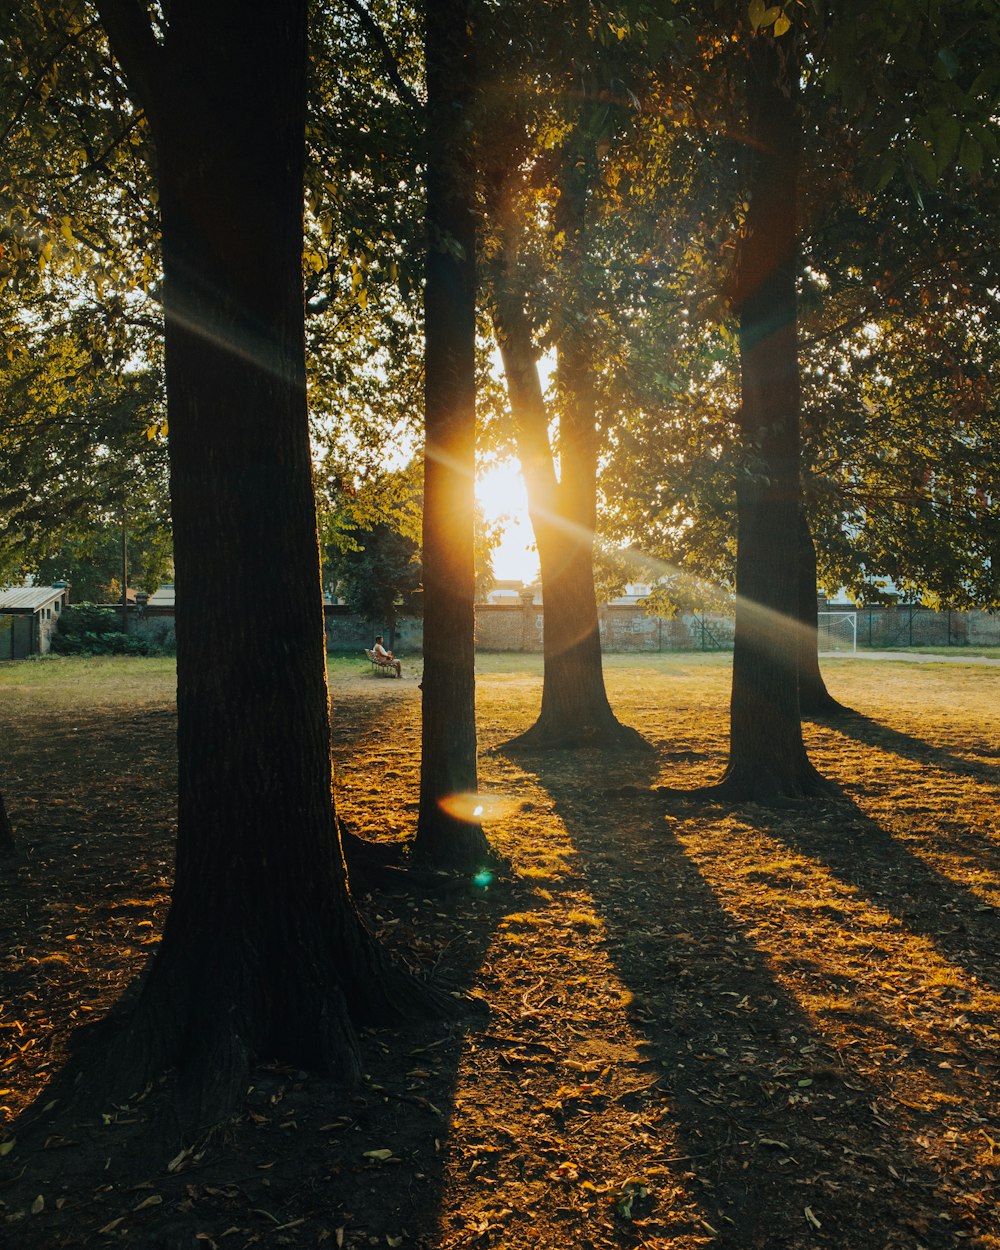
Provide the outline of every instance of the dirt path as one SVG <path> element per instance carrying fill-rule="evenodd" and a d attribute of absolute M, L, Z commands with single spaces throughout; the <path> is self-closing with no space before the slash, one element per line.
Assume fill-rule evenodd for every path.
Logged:
<path fill-rule="evenodd" d="M 665 802 L 654 786 L 696 784 L 717 776 L 726 755 L 727 669 L 714 657 L 608 666 L 613 703 L 657 748 L 654 762 L 612 766 L 595 754 L 514 762 L 493 750 L 529 723 L 539 697 L 536 673 L 483 671 L 479 691 L 481 786 L 506 814 L 488 832 L 518 870 L 515 882 L 436 895 L 364 898 L 361 905 L 386 940 L 489 1005 L 488 1019 L 368 1035 L 369 1081 L 351 1094 L 279 1067 L 259 1072 L 246 1112 L 219 1142 L 193 1143 L 187 1156 L 135 1155 L 131 1142 L 143 1108 L 109 1108 L 107 1124 L 80 1127 L 28 1155 L 16 1144 L 2 1160 L 0 1244 L 22 1247 L 390 1246 L 433 1248 L 500 1247 L 772 1250 L 999 1247 L 1000 1108 L 998 1104 L 1000 676 L 988 668 L 828 662 L 830 688 L 860 714 L 807 728 L 812 757 L 846 792 L 827 806 L 779 813 Z M 62 1059 L 69 1027 L 102 1011 L 153 948 L 167 897 L 172 813 L 172 710 L 148 705 L 79 714 L 61 731 L 41 712 L 4 741 L 9 803 L 28 857 L 4 877 L 0 1082 L 12 1121 Z M 420 708 L 416 681 L 339 680 L 334 692 L 338 797 L 343 813 L 368 836 L 407 838 L 416 808 Z"/>
<path fill-rule="evenodd" d="M 1000 666 L 1000 658 L 982 655 L 966 654 L 961 651 L 953 654 L 944 654 L 936 652 L 922 652 L 918 650 L 884 651 L 866 651 L 862 650 L 853 653 L 835 652 L 821 652 L 821 659 L 843 659 L 851 661 L 887 662 L 898 661 L 924 664 L 931 663 L 940 663 L 965 665 Z"/>

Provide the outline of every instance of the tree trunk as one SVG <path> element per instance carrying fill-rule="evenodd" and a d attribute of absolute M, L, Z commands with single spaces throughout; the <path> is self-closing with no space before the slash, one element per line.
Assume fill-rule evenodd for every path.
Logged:
<path fill-rule="evenodd" d="M 749 208 L 742 245 L 737 289 L 742 377 L 741 435 L 745 463 L 737 485 L 738 537 L 736 569 L 737 592 L 729 762 L 721 783 L 709 789 L 723 797 L 770 802 L 816 794 L 826 785 L 808 759 L 801 732 L 797 680 L 798 560 L 800 395 L 797 350 L 796 290 L 797 264 L 796 184 L 799 160 L 800 124 L 796 100 L 798 74 L 791 37 L 783 43 L 767 33 L 752 37 L 748 59 L 748 92 L 750 173 Z"/>
<path fill-rule="evenodd" d="M 158 45 L 133 29 L 124 4 L 100 6 L 116 51 L 147 106 L 157 147 L 163 238 L 167 395 L 177 597 L 179 810 L 176 877 L 163 940 L 138 1001 L 114 1039 L 105 1067 L 119 1096 L 127 1097 L 171 1065 L 182 1069 L 185 1121 L 208 1124 L 222 1115 L 243 1090 L 248 1065 L 256 1058 L 279 1059 L 351 1080 L 361 1075 L 354 1023 L 403 1018 L 419 996 L 384 960 L 353 908 L 333 808 L 322 599 L 305 393 L 301 249 L 306 57 L 306 5 L 218 2 L 207 6 L 173 6 L 166 42 Z M 234 599 L 252 593 L 254 611 L 233 614 Z"/>
<path fill-rule="evenodd" d="M 841 714 L 850 710 L 829 694 L 819 665 L 818 642 L 817 569 L 815 546 L 809 522 L 804 510 L 800 508 L 798 529 L 799 541 L 799 584 L 798 617 L 799 629 L 797 634 L 799 697 L 800 714 L 804 716 Z"/>
<path fill-rule="evenodd" d="M 426 51 L 428 104 L 427 239 L 425 301 L 425 433 L 423 545 L 424 621 L 423 625 L 422 742 L 419 812 L 414 854 L 418 859 L 458 870 L 474 870 L 495 859 L 476 816 L 477 758 L 475 715 L 475 571 L 474 548 L 476 242 L 474 183 L 471 150 L 472 43 L 469 34 L 468 0 L 442 0 L 426 9 Z"/>
<path fill-rule="evenodd" d="M 559 414 L 559 479 L 548 434 L 550 417 L 544 398 L 522 292 L 514 275 L 516 260 L 515 226 L 508 221 L 501 226 L 502 250 L 494 295 L 494 324 L 503 362 L 540 565 L 544 606 L 542 706 L 535 724 L 507 746 L 514 749 L 598 746 L 608 749 L 638 749 L 646 745 L 637 731 L 618 722 L 609 704 L 604 681 L 593 564 L 596 517 L 597 416 L 593 380 L 593 340 L 589 320 L 566 315 L 560 332 L 557 381 L 561 395 Z M 576 307 L 587 298 L 581 284 L 586 236 L 587 163 L 566 152 L 560 214 L 567 242 L 564 257 Z"/>

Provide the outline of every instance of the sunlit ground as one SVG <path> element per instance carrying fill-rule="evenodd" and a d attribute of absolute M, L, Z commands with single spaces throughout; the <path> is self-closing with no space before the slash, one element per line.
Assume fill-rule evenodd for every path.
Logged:
<path fill-rule="evenodd" d="M 501 815 L 484 826 L 520 875 L 515 889 L 482 882 L 457 895 L 376 899 L 366 906 L 382 936 L 467 984 L 490 1005 L 490 1018 L 452 1040 L 439 1030 L 406 1042 L 400 1063 L 392 1036 L 370 1043 L 374 1080 L 390 1094 L 318 1113 L 320 1134 L 306 1138 L 307 1111 L 273 1113 L 274 1126 L 238 1136 L 237 1176 L 273 1178 L 271 1188 L 234 1180 L 227 1199 L 205 1192 L 197 1174 L 179 1177 L 169 1202 L 193 1201 L 199 1229 L 228 1246 L 250 1245 L 274 1221 L 298 1220 L 299 1244 L 386 1245 L 429 1247 L 757 1247 L 996 1247 L 1000 1120 L 996 1095 L 1000 1046 L 999 668 L 836 659 L 825 665 L 832 692 L 864 716 L 806 728 L 812 759 L 845 789 L 843 802 L 783 811 L 699 807 L 655 794 L 653 785 L 690 786 L 717 778 L 726 757 L 729 656 L 607 657 L 611 703 L 657 747 L 654 760 L 612 764 L 593 756 L 511 761 L 491 750 L 528 725 L 538 705 L 538 657 L 479 656 L 480 795 L 459 800 Z M 71 667 L 64 707 L 52 688 L 5 689 L 0 718 L 8 799 L 20 829 L 39 833 L 42 848 L 32 867 L 43 913 L 16 919 L 13 961 L 30 966 L 0 1024 L 21 1027 L 2 1072 L 12 1110 L 59 1056 L 69 1012 L 96 1008 L 140 962 L 161 918 L 168 859 L 170 760 L 149 768 L 149 745 L 169 742 L 169 674 L 135 669 L 120 686 L 88 682 Z M 339 808 L 362 834 L 405 838 L 413 828 L 420 757 L 417 681 L 380 682 L 349 662 L 332 668 Z M 101 830 L 141 829 L 143 853 L 113 869 L 91 856 Z M 95 910 L 46 888 L 68 856 L 95 876 Z M 102 1222 L 138 1204 L 113 1193 L 101 1196 Z M 310 1153 L 293 1155 L 292 1121 Z M 138 1237 L 147 1210 L 121 1224 Z M 280 1189 L 281 1158 L 298 1181 Z M 57 795 L 51 784 L 54 760 L 63 761 Z M 390 1149 L 385 1163 L 364 1151 Z"/>

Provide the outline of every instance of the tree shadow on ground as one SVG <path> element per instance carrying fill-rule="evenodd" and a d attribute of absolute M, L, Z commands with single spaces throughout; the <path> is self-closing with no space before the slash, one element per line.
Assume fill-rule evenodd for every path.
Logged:
<path fill-rule="evenodd" d="M 759 818 L 761 827 L 789 847 L 830 869 L 839 878 L 903 924 L 910 931 L 927 939 L 946 960 L 1000 993 L 1000 913 L 967 888 L 923 860 L 847 798 L 842 798 L 831 813 L 832 818 L 819 823 L 806 820 L 771 823 L 763 812 Z M 833 822 L 838 826 L 838 836 L 830 837 Z M 993 844 L 994 869 L 1000 868 Z"/>
<path fill-rule="evenodd" d="M 48 1081 L 5 1134 L 15 1145 L 0 1158 L 0 1217 L 22 1250 L 92 1246 L 103 1239 L 160 1250 L 199 1245 L 390 1245 L 437 1220 L 458 1068 L 471 1034 L 483 1030 L 486 1014 L 476 1002 L 453 1021 L 421 1022 L 405 1029 L 365 1030 L 361 1036 L 366 1080 L 351 1090 L 280 1064 L 257 1065 L 245 1101 L 228 1124 L 196 1140 L 172 1140 L 171 1074 L 126 1105 L 110 1105 L 94 1118 L 47 1106 L 60 1081 L 69 1030 L 104 1013 L 128 983 L 134 986 L 163 919 L 169 883 L 162 873 L 172 855 L 173 713 L 137 714 L 124 729 L 116 713 L 91 715 L 82 738 L 47 737 L 42 722 L 17 759 L 23 797 L 18 831 L 25 854 L 4 907 L 3 934 L 10 939 L 3 997 L 15 1014 L 0 1016 L 7 1038 L 35 1039 L 48 1053 L 24 1056 Z M 499 920 L 517 901 L 516 886 L 507 884 L 485 894 L 470 887 L 447 900 L 371 896 L 358 900 L 367 922 L 397 959 L 432 967 L 448 951 L 449 985 L 459 995 L 470 988 Z M 139 808 L 158 813 L 152 830 L 134 810 L 112 831 L 94 786 L 113 796 L 129 790 L 141 761 L 145 768 Z M 54 823 L 44 781 L 57 764 L 68 823 Z M 360 714 L 351 718 L 350 733 L 367 729 Z M 146 860 L 154 867 L 151 883 L 141 876 Z M 371 708 L 371 727 L 379 723 L 379 708 Z"/>
<path fill-rule="evenodd" d="M 885 1020 L 873 1005 L 858 1006 L 851 979 L 822 979 L 808 969 L 807 951 L 798 951 L 799 967 L 782 965 L 781 915 L 759 915 L 760 925 L 722 896 L 688 842 L 688 834 L 715 820 L 682 806 L 664 816 L 664 802 L 650 793 L 652 770 L 609 768 L 598 758 L 565 762 L 537 756 L 533 768 L 569 832 L 606 931 L 607 946 L 622 979 L 632 992 L 631 1016 L 635 1030 L 654 1046 L 665 1075 L 649 1096 L 644 1117 L 658 1116 L 662 1133 L 676 1133 L 677 1183 L 695 1192 L 717 1246 L 741 1250 L 797 1250 L 823 1242 L 840 1246 L 953 1246 L 956 1224 L 936 1224 L 942 1210 L 958 1222 L 961 1213 L 942 1191 L 942 1176 L 914 1142 L 933 1117 L 897 1099 L 864 1050 L 843 1043 L 844 1027 L 878 1050 L 901 1051 L 910 1040 L 906 1030 Z M 910 1047 L 906 1056 L 920 1080 L 936 1083 L 935 1056 Z"/>
<path fill-rule="evenodd" d="M 964 758 L 918 737 L 893 728 L 879 721 L 852 710 L 848 715 L 831 718 L 821 715 L 808 717 L 809 722 L 866 745 L 878 748 L 914 762 L 995 785 L 1000 785 L 1000 764 L 988 764 Z M 996 752 L 990 744 L 982 741 L 975 750 L 977 755 L 995 756 Z"/>

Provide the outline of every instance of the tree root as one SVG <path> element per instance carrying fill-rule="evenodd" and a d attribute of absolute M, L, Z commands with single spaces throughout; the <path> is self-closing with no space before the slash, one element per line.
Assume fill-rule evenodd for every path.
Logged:
<path fill-rule="evenodd" d="M 809 763 L 791 775 L 780 775 L 772 769 L 731 766 L 719 782 L 690 789 L 684 789 L 662 786 L 655 788 L 658 794 L 693 802 L 732 804 L 753 803 L 770 808 L 788 808 L 811 807 L 817 800 L 840 798 L 842 793 L 835 783 L 824 777 Z"/>
<path fill-rule="evenodd" d="M 857 715 L 856 710 L 838 701 L 828 693 L 816 699 L 800 700 L 800 713 L 803 719 L 810 719 L 833 718 Z"/>
<path fill-rule="evenodd" d="M 523 733 L 496 748 L 499 753 L 514 755 L 546 751 L 588 749 L 596 748 L 609 753 L 651 752 L 655 749 L 638 731 L 615 720 L 598 726 L 583 726 L 569 730 L 563 725 L 546 725 L 540 720 Z"/>

